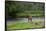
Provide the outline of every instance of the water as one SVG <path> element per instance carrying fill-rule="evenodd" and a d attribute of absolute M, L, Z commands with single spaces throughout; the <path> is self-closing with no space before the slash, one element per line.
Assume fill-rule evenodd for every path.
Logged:
<path fill-rule="evenodd" d="M 7 24 L 15 23 L 18 22 L 23 23 L 24 22 L 28 22 L 28 18 L 17 18 L 17 20 L 15 19 L 7 20 Z M 44 17 L 34 17 L 33 16 L 32 21 L 44 21 Z"/>

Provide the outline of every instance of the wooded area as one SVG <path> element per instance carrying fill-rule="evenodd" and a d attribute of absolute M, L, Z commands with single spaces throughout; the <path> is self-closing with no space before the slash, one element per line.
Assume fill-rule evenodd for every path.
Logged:
<path fill-rule="evenodd" d="M 34 2 L 17 2 L 19 1 L 14 2 L 10 1 L 6 1 L 5 3 L 6 9 L 6 15 L 9 16 L 13 17 L 22 16 L 44 16 L 44 12 L 45 14 L 44 9 L 44 3 L 40 3 L 36 2 L 38 3 Z"/>

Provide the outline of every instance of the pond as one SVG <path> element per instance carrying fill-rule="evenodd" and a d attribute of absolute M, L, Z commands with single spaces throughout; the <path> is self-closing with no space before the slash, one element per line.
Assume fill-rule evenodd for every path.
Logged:
<path fill-rule="evenodd" d="M 17 20 L 15 19 L 7 20 L 7 24 L 15 23 L 18 22 L 23 23 L 24 22 L 28 22 L 28 18 L 17 18 Z M 44 21 L 44 17 L 32 17 L 32 21 Z"/>

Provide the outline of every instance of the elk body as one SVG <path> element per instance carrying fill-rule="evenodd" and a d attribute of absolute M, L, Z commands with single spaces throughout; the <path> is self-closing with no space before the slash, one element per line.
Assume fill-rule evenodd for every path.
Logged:
<path fill-rule="evenodd" d="M 28 16 L 28 22 L 32 22 L 32 16 Z"/>

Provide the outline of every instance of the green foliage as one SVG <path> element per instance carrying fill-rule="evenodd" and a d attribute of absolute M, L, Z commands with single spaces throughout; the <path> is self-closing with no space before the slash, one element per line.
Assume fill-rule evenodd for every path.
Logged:
<path fill-rule="evenodd" d="M 8 3 L 6 0 L 5 4 L 6 2 L 6 14 L 8 14 L 10 16 L 17 16 L 15 15 L 20 16 L 28 16 L 26 15 L 31 16 L 29 15 L 34 16 L 44 16 L 44 9 L 43 11 L 44 7 L 44 4 L 42 3 L 31 3 L 19 2 L 15 1 L 17 2 L 8 1 Z"/>
<path fill-rule="evenodd" d="M 27 29 L 30 28 L 28 29 L 39 28 L 44 28 L 44 26 L 40 24 L 37 23 L 37 25 L 33 23 L 13 23 L 15 24 L 11 24 L 7 25 L 7 29 L 13 29 L 11 30 L 16 29 L 14 30 L 19 29 Z"/>

